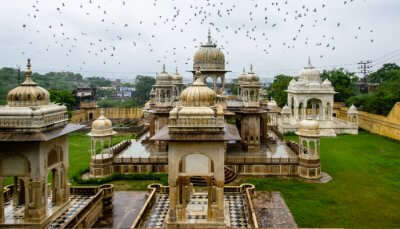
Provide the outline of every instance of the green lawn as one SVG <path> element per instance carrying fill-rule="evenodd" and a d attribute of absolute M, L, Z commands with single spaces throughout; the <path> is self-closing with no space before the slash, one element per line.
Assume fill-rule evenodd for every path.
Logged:
<path fill-rule="evenodd" d="M 360 132 L 358 136 L 344 135 L 333 138 L 321 138 L 321 164 L 322 170 L 330 174 L 333 178 L 331 182 L 324 184 L 306 183 L 298 179 L 260 178 L 247 178 L 243 181 L 255 184 L 257 190 L 278 190 L 282 193 L 285 200 L 300 227 L 340 227 L 363 228 L 387 228 L 400 227 L 400 142 L 365 132 Z M 294 139 L 296 137 L 288 137 Z"/>
<path fill-rule="evenodd" d="M 74 175 L 79 173 L 84 170 L 89 168 L 90 158 L 90 137 L 86 135 L 86 133 L 79 132 L 75 132 L 68 135 L 69 145 L 69 165 L 68 176 L 70 181 Z M 113 144 L 117 143 L 127 138 L 128 136 L 118 135 L 113 137 Z"/>

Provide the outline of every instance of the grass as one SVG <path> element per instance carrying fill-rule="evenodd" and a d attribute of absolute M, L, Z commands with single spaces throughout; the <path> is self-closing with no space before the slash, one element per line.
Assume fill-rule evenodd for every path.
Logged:
<path fill-rule="evenodd" d="M 86 133 L 79 132 L 75 132 L 68 135 L 69 145 L 69 162 L 68 177 L 70 181 L 74 175 L 79 174 L 83 171 L 89 169 L 90 157 L 90 137 L 86 135 Z M 113 137 L 112 144 L 118 143 L 127 138 L 127 136 L 122 135 L 118 135 Z"/>
<path fill-rule="evenodd" d="M 296 221 L 300 227 L 340 227 L 363 228 L 387 228 L 400 227 L 400 142 L 361 131 L 359 135 L 344 135 L 333 138 L 321 138 L 321 162 L 322 170 L 330 174 L 334 178 L 331 182 L 324 184 L 306 183 L 298 179 L 260 178 L 245 178 L 244 181 L 255 184 L 257 190 L 280 190 Z M 295 136 L 287 136 L 292 140 L 296 140 Z"/>

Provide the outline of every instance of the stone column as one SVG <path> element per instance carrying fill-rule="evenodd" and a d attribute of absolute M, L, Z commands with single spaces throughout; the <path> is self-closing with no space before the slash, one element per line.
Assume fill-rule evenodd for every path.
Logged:
<path fill-rule="evenodd" d="M 213 83 L 214 91 L 217 92 L 217 80 L 214 76 L 213 78 Z"/>
<path fill-rule="evenodd" d="M 0 177 L 0 223 L 3 223 L 4 221 L 4 204 L 3 206 L 4 198 L 4 194 L 3 179 L 4 181 L 3 177 Z"/>
<path fill-rule="evenodd" d="M 13 186 L 14 184 L 13 191 L 13 202 L 14 206 L 18 206 L 19 204 L 20 189 L 20 185 L 18 179 L 17 175 L 16 177 L 15 175 L 13 178 Z"/>
<path fill-rule="evenodd" d="M 224 91 L 225 83 L 224 77 L 221 77 L 222 85 L 222 93 Z"/>
<path fill-rule="evenodd" d="M 169 183 L 169 203 L 169 221 L 172 222 L 176 222 L 176 216 L 177 216 L 176 212 L 177 202 L 177 197 L 176 199 L 177 191 L 176 182 L 172 182 L 174 183 Z"/>
<path fill-rule="evenodd" d="M 32 181 L 30 186 L 31 186 L 29 191 L 31 192 L 32 199 L 28 205 L 28 209 L 25 213 L 25 219 L 33 221 L 39 221 L 45 217 L 46 216 L 47 204 L 47 195 L 46 197 L 47 190 L 46 186 L 47 182 L 43 181 L 46 179 L 42 178 L 42 179 L 38 178 L 38 179 Z"/>
<path fill-rule="evenodd" d="M 216 191 L 216 201 L 217 209 L 216 220 L 219 222 L 224 222 L 224 186 L 224 182 L 218 181 L 216 181 L 216 186 L 217 184 Z"/>

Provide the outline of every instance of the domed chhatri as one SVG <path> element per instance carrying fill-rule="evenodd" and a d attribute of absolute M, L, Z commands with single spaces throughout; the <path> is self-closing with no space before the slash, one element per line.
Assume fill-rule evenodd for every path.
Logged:
<path fill-rule="evenodd" d="M 8 94 L 7 98 L 8 102 L 8 106 L 13 107 L 26 107 L 46 105 L 50 104 L 50 97 L 49 92 L 45 89 L 39 86 L 32 80 L 31 75 L 32 75 L 30 59 L 28 59 L 26 75 L 25 81 L 19 86 L 11 90 Z"/>
<path fill-rule="evenodd" d="M 172 76 L 167 73 L 165 64 L 163 64 L 162 68 L 162 72 L 158 74 L 157 73 L 156 79 L 156 83 L 159 84 L 171 83 L 172 78 L 173 80 Z"/>
<path fill-rule="evenodd" d="M 295 133 L 300 136 L 313 137 L 319 137 L 320 135 L 320 133 L 319 122 L 311 119 L 304 119 L 306 120 L 302 120 L 299 124 L 299 130 Z"/>
<path fill-rule="evenodd" d="M 354 105 L 353 103 L 348 110 L 348 112 L 346 113 L 351 114 L 358 114 L 358 110 L 357 109 Z"/>
<path fill-rule="evenodd" d="M 212 70 L 225 70 L 225 57 L 223 52 L 213 43 L 212 43 L 210 30 L 209 29 L 208 36 L 208 40 L 206 44 L 202 45 L 199 49 L 195 54 L 193 60 L 193 69 Z"/>
<path fill-rule="evenodd" d="M 217 96 L 214 90 L 211 89 L 205 85 L 204 80 L 201 76 L 201 72 L 197 70 L 196 75 L 196 79 L 194 83 L 190 86 L 184 90 L 182 92 L 180 96 L 180 102 L 182 106 L 191 107 L 205 107 L 214 106 L 216 102 L 216 98 Z"/>
<path fill-rule="evenodd" d="M 238 82 L 239 84 L 244 82 L 248 80 L 247 73 L 246 74 L 245 68 L 243 68 L 243 72 L 238 76 Z"/>
<path fill-rule="evenodd" d="M 299 80 L 310 81 L 320 82 L 320 74 L 319 70 L 315 69 L 312 65 L 311 63 L 311 59 L 309 56 L 308 62 L 308 66 L 303 69 L 300 74 Z"/>
<path fill-rule="evenodd" d="M 184 78 L 180 75 L 178 71 L 178 67 L 176 67 L 176 72 L 172 75 L 172 79 L 178 82 L 181 82 L 183 79 Z"/>
<path fill-rule="evenodd" d="M 91 131 L 88 135 L 92 137 L 106 137 L 111 136 L 116 134 L 112 127 L 112 123 L 111 120 L 110 120 L 104 116 L 104 112 L 105 111 L 101 110 L 101 114 L 98 119 L 97 119 L 92 123 L 92 127 Z"/>

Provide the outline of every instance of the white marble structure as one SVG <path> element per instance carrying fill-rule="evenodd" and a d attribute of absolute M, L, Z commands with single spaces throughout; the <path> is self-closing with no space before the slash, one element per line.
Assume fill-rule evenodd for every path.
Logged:
<path fill-rule="evenodd" d="M 288 104 L 282 111 L 280 120 L 278 126 L 280 132 L 284 133 L 297 131 L 299 126 L 300 121 L 309 118 L 318 121 L 320 126 L 320 131 L 322 136 L 336 136 L 336 134 L 348 133 L 349 134 L 358 134 L 358 125 L 354 122 L 347 122 L 333 118 L 333 112 L 334 96 L 336 93 L 332 84 L 327 78 L 323 82 L 320 77 L 320 72 L 312 66 L 310 59 L 308 65 L 308 66 L 303 69 L 298 79 L 294 79 L 290 82 L 287 90 L 288 96 Z"/>

